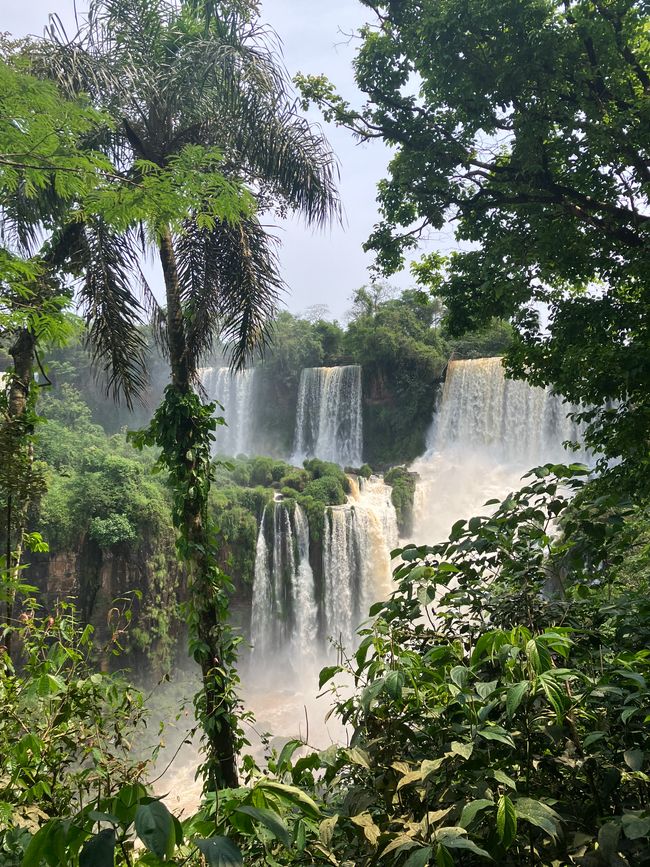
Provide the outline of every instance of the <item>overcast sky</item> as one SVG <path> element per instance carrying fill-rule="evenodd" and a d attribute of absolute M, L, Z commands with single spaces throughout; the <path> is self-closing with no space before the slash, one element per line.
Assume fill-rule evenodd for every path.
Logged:
<path fill-rule="evenodd" d="M 277 233 L 282 240 L 280 258 L 283 275 L 289 288 L 285 301 L 290 310 L 298 313 L 313 304 L 327 304 L 333 317 L 342 317 L 349 308 L 349 298 L 354 290 L 370 280 L 367 269 L 372 260 L 361 248 L 377 219 L 376 198 L 376 182 L 384 176 L 390 153 L 379 141 L 359 146 L 348 132 L 327 125 L 325 131 L 339 159 L 341 176 L 340 187 L 345 213 L 344 225 L 317 232 L 307 228 L 300 221 L 291 220 L 278 227 Z M 347 36 L 364 23 L 369 10 L 356 0 L 262 0 L 262 18 L 277 31 L 283 43 L 285 64 L 292 76 L 297 72 L 327 75 L 346 98 L 356 104 L 360 104 L 361 96 L 355 87 L 351 65 L 357 43 Z M 7 31 L 17 36 L 32 34 L 41 35 L 49 12 L 56 12 L 71 31 L 73 23 L 73 0 L 0 0 L 0 31 Z M 431 243 L 431 248 L 449 249 L 452 242 L 446 232 Z M 395 285 L 404 286 L 411 282 L 407 272 L 391 280 Z M 77 7 L 83 9 L 85 0 L 78 0 Z"/>

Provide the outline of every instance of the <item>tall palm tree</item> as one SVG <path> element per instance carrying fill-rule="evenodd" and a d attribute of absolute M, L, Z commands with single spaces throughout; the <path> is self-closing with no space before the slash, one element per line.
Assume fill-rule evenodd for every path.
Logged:
<path fill-rule="evenodd" d="M 99 145 L 126 177 L 138 182 L 149 164 L 164 170 L 192 147 L 219 149 L 219 173 L 245 187 L 253 194 L 258 209 L 239 219 L 202 219 L 190 212 L 180 226 L 161 221 L 148 233 L 161 262 L 165 286 L 165 306 L 160 308 L 147 284 L 144 295 L 158 326 L 157 332 L 171 364 L 171 401 L 191 397 L 201 357 L 209 352 L 217 336 L 230 347 L 233 367 L 240 368 L 252 352 L 263 347 L 282 283 L 278 273 L 274 242 L 259 219 L 262 212 L 299 212 L 310 224 L 321 225 L 339 214 L 335 159 L 323 136 L 298 114 L 273 32 L 259 24 L 253 0 L 91 0 L 87 21 L 71 40 L 54 21 L 47 40 L 35 51 L 35 63 L 70 93 L 88 92 L 94 104 L 114 118 L 114 130 Z M 135 330 L 133 313 L 138 303 L 132 280 L 145 231 L 137 225 L 119 234 L 97 221 L 77 226 L 79 259 L 85 261 L 86 275 L 83 292 L 95 353 L 108 364 L 114 387 L 131 398 L 140 388 L 142 374 L 138 356 L 122 352 L 121 345 Z M 189 549 L 197 634 L 195 654 L 204 676 L 204 716 L 209 720 L 208 747 L 214 761 L 209 766 L 214 784 L 237 785 L 233 715 L 222 711 L 228 704 L 228 643 L 214 606 L 214 563 L 211 559 L 205 505 L 186 489 L 178 520 Z M 162 449 L 186 480 L 196 468 L 195 419 L 189 424 L 175 427 L 173 440 L 161 438 Z"/>

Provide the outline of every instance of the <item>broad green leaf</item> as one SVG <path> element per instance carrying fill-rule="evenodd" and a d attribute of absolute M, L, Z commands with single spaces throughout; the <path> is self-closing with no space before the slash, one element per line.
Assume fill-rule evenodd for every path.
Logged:
<path fill-rule="evenodd" d="M 341 671 L 341 667 L 337 665 L 324 667 L 319 674 L 319 689 L 323 687 L 325 683 L 332 679 L 335 675 Z"/>
<path fill-rule="evenodd" d="M 497 681 L 493 681 L 489 682 L 480 682 L 475 685 L 476 692 L 481 698 L 485 700 L 494 692 L 497 687 L 498 683 Z"/>
<path fill-rule="evenodd" d="M 421 770 L 415 770 L 407 773 L 401 778 L 397 786 L 397 791 L 398 791 L 407 786 L 422 782 L 423 778 Z"/>
<path fill-rule="evenodd" d="M 514 804 L 517 817 L 529 822 L 545 831 L 553 838 L 557 838 L 560 828 L 560 816 L 551 808 L 543 802 L 533 799 L 521 797 L 515 800 Z"/>
<path fill-rule="evenodd" d="M 140 804 L 137 808 L 135 815 L 135 828 L 138 836 L 149 850 L 162 859 L 171 854 L 175 843 L 175 830 L 171 814 L 161 801 L 155 800 L 145 804 Z"/>
<path fill-rule="evenodd" d="M 344 752 L 350 760 L 350 761 L 367 769 L 370 769 L 370 759 L 368 755 L 364 750 L 357 748 L 352 748 L 344 750 Z"/>
<path fill-rule="evenodd" d="M 425 781 L 443 765 L 447 759 L 447 756 L 433 760 L 425 760 L 421 763 L 420 770 L 420 775 L 422 780 Z"/>
<path fill-rule="evenodd" d="M 502 728 L 498 726 L 490 726 L 492 727 L 485 728 L 478 731 L 477 734 L 487 740 L 497 741 L 507 745 L 513 749 L 515 745 L 514 742 L 510 734 L 509 734 Z"/>
<path fill-rule="evenodd" d="M 521 681 L 510 688 L 506 695 L 506 710 L 508 717 L 512 718 L 524 698 L 528 694 L 529 685 L 529 681 Z"/>
<path fill-rule="evenodd" d="M 233 841 L 226 837 L 221 836 L 200 840 L 195 840 L 196 846 L 204 857 L 208 867 L 243 867 L 244 861 L 240 851 Z"/>
<path fill-rule="evenodd" d="M 455 861 L 449 852 L 442 844 L 438 844 L 436 851 L 436 863 L 437 867 L 454 867 Z"/>
<path fill-rule="evenodd" d="M 466 836 L 468 832 L 464 828 L 457 826 L 448 826 L 437 831 L 435 837 L 436 841 L 447 848 L 454 848 L 467 850 L 484 857 L 490 858 L 490 855 L 484 850 L 480 848 Z"/>
<path fill-rule="evenodd" d="M 79 867 L 114 867 L 115 848 L 116 842 L 115 831 L 112 829 L 107 829 L 100 832 L 85 843 L 79 855 Z"/>
<path fill-rule="evenodd" d="M 321 841 L 325 846 L 330 847 L 334 833 L 334 829 L 339 819 L 339 815 L 335 815 L 322 820 L 319 826 L 319 837 Z"/>
<path fill-rule="evenodd" d="M 539 639 L 531 639 L 527 642 L 525 650 L 527 658 L 534 672 L 537 674 L 547 671 L 552 667 L 552 662 L 549 650 Z"/>
<path fill-rule="evenodd" d="M 428 846 L 412 853 L 404 863 L 403 867 L 426 867 L 429 863 L 433 850 L 432 846 Z"/>
<path fill-rule="evenodd" d="M 392 699 L 399 700 L 401 697 L 405 679 L 403 672 L 399 671 L 390 671 L 385 678 L 385 691 Z"/>
<path fill-rule="evenodd" d="M 37 692 L 40 697 L 46 697 L 51 695 L 55 695 L 66 690 L 65 683 L 61 677 L 50 674 L 42 674 L 38 680 L 37 688 Z"/>
<path fill-rule="evenodd" d="M 496 827 L 498 836 L 503 846 L 507 849 L 515 839 L 517 831 L 517 818 L 514 805 L 508 796 L 504 794 L 499 799 L 497 807 Z"/>
<path fill-rule="evenodd" d="M 250 816 L 253 820 L 262 824 L 279 840 L 289 849 L 291 845 L 291 837 L 287 827 L 280 817 L 275 813 L 265 808 L 258 808 L 246 805 L 238 807 L 236 811 Z"/>
<path fill-rule="evenodd" d="M 400 851 L 405 851 L 418 845 L 417 841 L 405 834 L 400 834 L 388 843 L 381 853 L 380 858 L 383 858 L 393 852 Z"/>
<path fill-rule="evenodd" d="M 627 749 L 623 755 L 625 762 L 631 770 L 638 771 L 642 769 L 644 762 L 645 755 L 643 750 L 639 749 Z"/>
<path fill-rule="evenodd" d="M 304 812 L 315 818 L 320 815 L 320 810 L 316 803 L 304 792 L 298 787 L 269 780 L 262 779 L 257 783 L 256 788 L 263 789 L 268 789 L 277 793 L 284 799 L 297 806 Z"/>
<path fill-rule="evenodd" d="M 470 673 L 469 669 L 464 666 L 454 666 L 450 672 L 450 677 L 453 683 L 461 689 L 463 689 L 468 683 Z"/>
<path fill-rule="evenodd" d="M 463 743 L 456 741 L 452 741 L 450 751 L 452 755 L 459 755 L 467 760 L 471 757 L 474 747 L 473 743 Z"/>
<path fill-rule="evenodd" d="M 375 823 L 368 811 L 355 816 L 351 817 L 351 821 L 356 825 L 361 827 L 367 840 L 374 846 L 376 846 L 381 832 L 379 828 Z"/>
<path fill-rule="evenodd" d="M 629 813 L 622 816 L 622 825 L 625 836 L 629 839 L 633 840 L 642 838 L 650 835 L 650 815 L 642 816 Z"/>
<path fill-rule="evenodd" d="M 476 799 L 465 805 L 462 811 L 459 823 L 463 828 L 468 828 L 478 813 L 486 809 L 494 807 L 494 802 L 488 799 Z"/>

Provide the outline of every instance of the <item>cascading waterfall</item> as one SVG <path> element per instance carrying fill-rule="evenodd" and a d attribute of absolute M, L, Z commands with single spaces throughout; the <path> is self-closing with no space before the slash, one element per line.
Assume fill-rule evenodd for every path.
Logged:
<path fill-rule="evenodd" d="M 252 606 L 251 633 L 253 648 L 253 660 L 256 664 L 272 658 L 276 661 L 286 653 L 289 661 L 299 659 L 301 655 L 309 655 L 317 633 L 317 612 L 313 575 L 309 560 L 309 529 L 307 519 L 301 507 L 296 504 L 292 516 L 282 500 L 276 500 L 271 506 L 267 506 L 263 514 L 257 541 Z"/>
<path fill-rule="evenodd" d="M 253 446 L 255 434 L 255 369 L 253 368 L 234 373 L 227 367 L 211 367 L 200 370 L 201 382 L 209 400 L 216 400 L 223 406 L 226 425 L 218 427 L 216 434 L 215 452 L 231 456 L 242 454 L 252 455 L 254 451 Z"/>
<path fill-rule="evenodd" d="M 441 404 L 432 428 L 433 448 L 439 450 L 454 446 L 490 448 L 497 459 L 510 462 L 522 462 L 532 464 L 537 461 L 565 460 L 568 454 L 562 443 L 567 440 L 576 441 L 580 438 L 579 428 L 567 415 L 575 409 L 548 388 L 531 387 L 524 381 L 506 379 L 501 357 L 449 362 Z"/>
<path fill-rule="evenodd" d="M 362 462 L 362 402 L 361 367 L 357 365 L 335 367 L 306 368 L 302 371 L 299 388 L 295 434 L 293 462 L 299 465 L 306 458 L 316 457 L 345 466 L 359 467 Z"/>
<path fill-rule="evenodd" d="M 446 537 L 455 520 L 480 513 L 486 499 L 501 498 L 520 485 L 521 476 L 533 466 L 547 462 L 587 460 L 585 452 L 566 451 L 562 442 L 580 440 L 580 429 L 567 415 L 576 409 L 550 390 L 530 386 L 526 382 L 506 380 L 501 357 L 450 362 L 440 403 L 430 431 L 428 452 L 411 467 L 420 475 L 415 502 L 414 541 L 433 543 Z"/>
<path fill-rule="evenodd" d="M 347 505 L 332 507 L 326 513 L 323 540 L 323 599 L 325 636 L 340 642 L 348 648 L 354 645 L 356 629 L 361 621 L 367 617 L 370 606 L 388 592 L 391 580 L 390 551 L 397 543 L 398 535 L 396 515 L 391 499 L 390 489 L 381 478 L 374 476 L 368 481 L 362 480 L 358 488 L 353 487 L 353 492 Z"/>

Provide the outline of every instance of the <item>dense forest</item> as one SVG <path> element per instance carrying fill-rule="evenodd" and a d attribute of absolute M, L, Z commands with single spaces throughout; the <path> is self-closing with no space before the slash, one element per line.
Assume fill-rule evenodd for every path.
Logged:
<path fill-rule="evenodd" d="M 526 0 L 486 4 L 477 0 L 360 0 L 370 23 L 359 31 L 354 66 L 358 108 L 321 74 L 289 77 L 258 3 L 243 0 L 92 0 L 71 36 L 54 19 L 42 39 L 0 40 L 0 865 L 34 867 L 180 865 L 525 865 L 617 867 L 650 865 L 650 632 L 649 401 L 650 61 L 647 5 L 639 0 Z M 318 304 L 298 316 L 281 309 L 280 252 L 267 229 L 269 215 L 299 215 L 311 227 L 324 227 L 342 214 L 335 157 L 320 127 L 304 119 L 310 106 L 361 142 L 382 140 L 393 154 L 378 191 L 379 219 L 364 247 L 375 255 L 373 279 L 352 293 L 347 321 L 340 325 Z M 306 729 L 261 732 L 261 753 L 249 740 L 256 726 L 245 700 L 252 670 L 276 712 L 288 697 L 302 705 L 304 678 L 323 694 L 341 734 L 320 743 L 304 706 Z M 184 758 L 202 793 L 183 811 L 159 782 L 170 760 L 166 734 L 187 714 L 181 737 L 199 748 Z M 149 685 L 179 674 L 197 686 L 192 713 Z M 458 248 L 446 257 L 432 249 L 430 232 L 453 226 Z M 411 290 L 392 291 L 389 282 L 418 248 Z M 150 286 L 141 266 L 147 252 L 160 261 L 161 286 Z M 225 447 L 239 425 L 247 448 Z M 235 413 L 234 390 L 246 395 L 246 411 Z M 228 400 L 209 390 L 228 381 Z"/>

